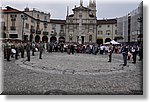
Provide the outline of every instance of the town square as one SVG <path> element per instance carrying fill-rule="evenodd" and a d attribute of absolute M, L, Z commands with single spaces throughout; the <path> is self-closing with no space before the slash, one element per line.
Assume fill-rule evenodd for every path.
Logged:
<path fill-rule="evenodd" d="M 123 15 L 113 18 L 98 18 L 99 16 L 97 6 L 99 6 L 97 3 L 98 0 L 89 0 L 87 5 L 84 4 L 85 0 L 78 0 L 79 5 L 74 4 L 74 8 L 70 9 L 69 4 L 66 8 L 66 11 L 64 19 L 59 19 L 51 18 L 52 13 L 39 10 L 35 8 L 31 9 L 27 6 L 22 10 L 16 8 L 18 7 L 11 7 L 11 5 L 1 8 L 1 19 L 2 17 L 1 26 L 1 46 L 2 72 L 2 95 L 143 95 L 143 1 L 139 2 L 136 8 L 135 8 Z"/>

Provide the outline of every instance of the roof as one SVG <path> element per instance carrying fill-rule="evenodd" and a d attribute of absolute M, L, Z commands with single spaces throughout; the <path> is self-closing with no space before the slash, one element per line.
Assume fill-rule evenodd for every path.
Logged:
<path fill-rule="evenodd" d="M 116 24 L 117 23 L 117 19 L 106 19 L 102 20 L 97 20 L 97 24 Z"/>
<path fill-rule="evenodd" d="M 22 13 L 22 12 L 9 6 L 7 6 L 6 9 L 2 9 L 2 12 L 5 13 Z"/>
<path fill-rule="evenodd" d="M 54 19 L 50 19 L 50 23 L 63 24 L 67 23 L 66 22 L 66 20 Z"/>
<path fill-rule="evenodd" d="M 82 10 L 86 11 L 88 11 L 92 10 L 88 8 L 83 6 L 78 6 L 80 7 L 77 7 L 71 10 L 76 11 Z"/>

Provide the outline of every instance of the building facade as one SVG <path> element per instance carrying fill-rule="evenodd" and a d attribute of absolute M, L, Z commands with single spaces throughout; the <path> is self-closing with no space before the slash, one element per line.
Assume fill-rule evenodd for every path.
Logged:
<path fill-rule="evenodd" d="M 106 42 L 108 42 L 114 39 L 118 41 L 119 42 L 136 42 L 140 40 L 142 40 L 143 24 L 143 4 L 141 3 L 138 8 L 134 10 L 126 15 L 125 16 L 113 19 L 98 19 L 96 13 L 97 12 L 96 7 L 96 1 L 94 0 L 89 0 L 89 3 L 87 7 L 84 6 L 82 0 L 80 0 L 80 4 L 77 8 L 76 6 L 72 9 L 73 13 L 74 14 L 69 14 L 69 9 L 67 9 L 67 13 L 66 18 L 65 20 L 55 19 L 51 19 L 50 17 L 50 13 L 46 13 L 35 9 L 31 10 L 27 7 L 22 11 L 20 11 L 11 7 L 6 7 L 6 9 L 2 9 L 2 23 L 1 21 L 2 27 L 2 32 L 3 38 L 15 38 L 27 41 L 27 40 L 33 42 L 41 42 L 39 41 L 48 42 L 70 42 L 84 44 L 89 43 L 93 43 L 102 44 Z"/>
<path fill-rule="evenodd" d="M 118 25 L 117 29 L 118 33 L 118 37 L 123 38 L 119 40 L 122 42 L 142 42 L 143 40 L 143 2 L 141 2 L 138 7 L 139 8 L 137 8 L 126 15 L 122 17 L 119 17 L 117 20 L 117 25 Z"/>

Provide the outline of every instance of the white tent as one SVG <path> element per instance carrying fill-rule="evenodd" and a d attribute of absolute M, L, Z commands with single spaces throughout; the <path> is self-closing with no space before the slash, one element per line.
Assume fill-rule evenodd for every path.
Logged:
<path fill-rule="evenodd" d="M 121 43 L 119 43 L 114 40 L 112 40 L 112 41 L 104 43 L 106 45 L 110 44 L 111 42 L 113 45 L 117 45 Z"/>
<path fill-rule="evenodd" d="M 119 43 L 114 40 L 113 40 L 109 42 L 115 45 L 119 44 L 121 43 Z"/>

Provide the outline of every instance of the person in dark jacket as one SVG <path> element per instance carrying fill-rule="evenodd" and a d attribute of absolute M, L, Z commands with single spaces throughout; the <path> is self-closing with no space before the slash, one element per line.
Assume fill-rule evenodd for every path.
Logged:
<path fill-rule="evenodd" d="M 109 46 L 108 53 L 109 61 L 107 62 L 111 62 L 112 58 L 112 55 L 113 47 L 111 42 Z"/>
<path fill-rule="evenodd" d="M 131 50 L 133 57 L 133 62 L 131 63 L 135 64 L 136 62 L 137 53 L 137 49 L 136 45 L 134 45 Z"/>
<path fill-rule="evenodd" d="M 40 43 L 39 48 L 40 55 L 39 53 L 39 59 L 42 59 L 42 55 L 44 47 L 44 45 L 41 41 Z"/>
<path fill-rule="evenodd" d="M 122 56 L 123 54 L 123 59 L 124 63 L 123 66 L 126 66 L 127 65 L 127 61 L 128 51 L 128 46 L 125 44 L 124 44 L 121 50 Z"/>
<path fill-rule="evenodd" d="M 6 45 L 6 51 L 7 61 L 10 61 L 11 49 L 11 47 L 10 42 L 7 42 Z"/>
<path fill-rule="evenodd" d="M 34 51 L 35 53 L 35 49 L 36 47 L 34 41 L 32 44 L 32 56 L 35 56 Z"/>
<path fill-rule="evenodd" d="M 21 42 L 20 46 L 21 58 L 24 58 L 24 44 L 25 43 Z"/>
<path fill-rule="evenodd" d="M 27 42 L 26 48 L 27 56 L 27 61 L 30 61 L 30 46 L 31 48 L 30 42 Z"/>
<path fill-rule="evenodd" d="M 76 47 L 72 44 L 71 43 L 70 50 L 72 54 L 74 54 L 75 48 Z"/>

